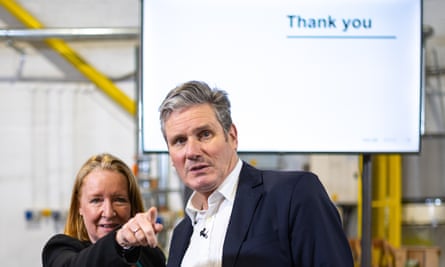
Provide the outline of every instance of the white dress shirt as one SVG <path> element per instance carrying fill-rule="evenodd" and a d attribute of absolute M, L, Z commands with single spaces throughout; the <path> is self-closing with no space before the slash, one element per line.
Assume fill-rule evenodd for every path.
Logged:
<path fill-rule="evenodd" d="M 186 267 L 222 267 L 223 246 L 226 233 L 230 218 L 242 165 L 242 161 L 238 158 L 238 162 L 234 169 L 219 187 L 208 198 L 208 210 L 200 210 L 192 205 L 192 200 L 197 192 L 193 192 L 186 206 L 186 212 L 192 221 L 194 227 L 189 246 L 182 261 L 181 266 Z"/>

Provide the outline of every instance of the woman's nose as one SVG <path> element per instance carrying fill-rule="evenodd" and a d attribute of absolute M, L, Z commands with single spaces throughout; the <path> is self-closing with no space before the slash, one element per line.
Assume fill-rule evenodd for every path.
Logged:
<path fill-rule="evenodd" d="M 108 218 L 116 216 L 116 212 L 115 212 L 111 201 L 109 200 L 108 200 L 104 201 L 104 202 L 102 214 L 103 217 L 107 217 Z"/>

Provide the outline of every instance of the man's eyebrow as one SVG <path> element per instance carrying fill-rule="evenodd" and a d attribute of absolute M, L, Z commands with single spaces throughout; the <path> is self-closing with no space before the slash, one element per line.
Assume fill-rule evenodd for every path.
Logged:
<path fill-rule="evenodd" d="M 202 131 L 211 129 L 211 125 L 207 123 L 202 125 L 201 125 L 192 130 L 192 133 L 195 134 L 202 132 Z M 168 142 L 173 141 L 179 138 L 187 136 L 185 135 L 187 134 L 180 133 L 172 136 L 170 136 L 172 137 L 166 140 L 170 141 Z"/>
<path fill-rule="evenodd" d="M 178 134 L 174 135 L 167 139 L 167 140 L 169 143 L 173 142 L 179 138 L 183 137 L 185 135 L 181 134 Z"/>
<path fill-rule="evenodd" d="M 202 132 L 203 130 L 207 130 L 211 128 L 212 127 L 208 124 L 204 124 L 206 125 L 202 125 L 194 129 L 193 132 L 196 133 Z"/>

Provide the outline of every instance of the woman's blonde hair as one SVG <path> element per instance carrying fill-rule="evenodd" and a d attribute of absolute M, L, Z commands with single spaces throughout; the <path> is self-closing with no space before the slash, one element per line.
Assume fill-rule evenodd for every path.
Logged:
<path fill-rule="evenodd" d="M 130 168 L 120 159 L 108 153 L 102 153 L 91 157 L 84 163 L 78 172 L 73 187 L 70 206 L 67 216 L 64 232 L 67 235 L 82 241 L 90 241 L 87 231 L 82 218 L 79 212 L 79 205 L 80 191 L 85 177 L 94 170 L 107 170 L 120 173 L 127 179 L 128 187 L 128 195 L 131 207 L 131 217 L 133 217 L 136 213 L 144 211 L 144 203 L 139 188 L 138 182 Z"/>

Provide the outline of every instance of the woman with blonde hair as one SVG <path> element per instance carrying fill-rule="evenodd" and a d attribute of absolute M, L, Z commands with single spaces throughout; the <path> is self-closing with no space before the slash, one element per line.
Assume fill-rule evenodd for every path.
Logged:
<path fill-rule="evenodd" d="M 92 156 L 83 164 L 78 173 L 73 187 L 70 208 L 67 216 L 64 234 L 57 234 L 48 241 L 43 249 L 42 256 L 43 267 L 76 266 L 111 266 L 115 267 L 124 266 L 152 267 L 165 266 L 165 256 L 157 244 L 156 234 L 162 230 L 162 225 L 156 223 L 157 211 L 154 207 L 145 212 L 142 198 L 137 181 L 130 168 L 120 159 L 110 154 L 105 153 Z"/>

